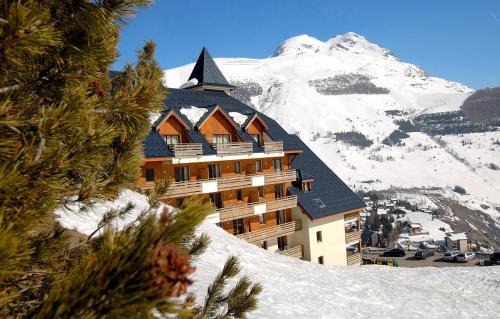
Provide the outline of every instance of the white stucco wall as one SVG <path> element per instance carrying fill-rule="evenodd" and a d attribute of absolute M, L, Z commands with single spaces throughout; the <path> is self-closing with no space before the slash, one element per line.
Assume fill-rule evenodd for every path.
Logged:
<path fill-rule="evenodd" d="M 294 219 L 300 219 L 302 222 L 302 230 L 293 234 L 290 239 L 294 242 L 292 246 L 299 245 L 304 245 L 304 259 L 313 262 L 318 263 L 318 257 L 323 255 L 324 265 L 347 265 L 345 240 L 344 219 L 342 214 L 331 216 L 318 220 L 312 221 L 297 207 L 292 210 L 292 215 Z M 317 243 L 316 234 L 317 230 L 322 232 L 322 241 Z"/>

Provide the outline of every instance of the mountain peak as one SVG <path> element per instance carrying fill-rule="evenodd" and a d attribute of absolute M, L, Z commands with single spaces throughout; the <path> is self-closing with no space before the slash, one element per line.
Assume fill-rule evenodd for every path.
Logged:
<path fill-rule="evenodd" d="M 317 39 L 306 34 L 295 36 L 284 41 L 280 44 L 273 54 L 272 57 L 287 55 L 315 54 L 323 47 L 325 43 Z"/>

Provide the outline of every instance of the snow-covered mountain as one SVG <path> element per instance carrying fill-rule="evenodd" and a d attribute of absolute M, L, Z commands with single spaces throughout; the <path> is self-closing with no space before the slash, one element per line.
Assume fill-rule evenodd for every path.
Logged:
<path fill-rule="evenodd" d="M 474 91 L 466 86 L 440 78 L 428 76 L 423 68 L 400 60 L 389 50 L 381 47 L 354 33 L 348 33 L 330 39 L 324 42 L 306 35 L 291 38 L 281 43 L 270 57 L 264 59 L 224 58 L 214 59 L 229 81 L 239 87 L 233 94 L 237 98 L 274 118 L 289 132 L 298 134 L 324 161 L 352 187 L 367 190 L 384 190 L 395 187 L 425 192 L 421 188 L 438 187 L 438 195 L 450 198 L 467 208 L 485 213 L 486 223 L 493 223 L 500 231 L 500 169 L 500 131 L 477 126 L 466 121 L 460 112 L 461 103 Z M 187 80 L 194 64 L 190 64 L 165 71 L 165 84 L 170 87 L 179 87 Z M 457 185 L 465 188 L 469 195 L 458 195 L 450 190 Z M 407 137 L 400 129 L 409 132 Z"/>

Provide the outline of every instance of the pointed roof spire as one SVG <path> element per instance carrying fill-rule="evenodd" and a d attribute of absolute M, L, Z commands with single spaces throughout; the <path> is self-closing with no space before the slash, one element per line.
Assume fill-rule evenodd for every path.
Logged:
<path fill-rule="evenodd" d="M 232 87 L 217 66 L 213 59 L 210 55 L 204 46 L 200 54 L 188 81 L 194 78 L 198 81 L 198 85 L 204 85 L 224 87 L 232 88 Z"/>

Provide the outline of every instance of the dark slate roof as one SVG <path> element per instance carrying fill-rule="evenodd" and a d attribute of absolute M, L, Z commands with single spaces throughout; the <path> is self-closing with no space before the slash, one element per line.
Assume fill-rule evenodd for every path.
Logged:
<path fill-rule="evenodd" d="M 207 49 L 203 48 L 191 74 L 188 80 L 195 78 L 198 82 L 197 86 L 198 85 L 205 84 L 219 86 L 232 87 L 226 79 L 210 55 Z"/>
<path fill-rule="evenodd" d="M 295 186 L 288 188 L 289 192 L 298 196 L 298 201 L 300 205 L 308 214 L 312 219 L 316 219 L 351 210 L 365 207 L 364 203 L 334 172 L 295 135 L 293 135 L 296 142 L 304 152 L 297 156 L 292 164 L 292 168 L 307 172 L 307 176 L 314 179 L 311 192 L 304 192 L 299 188 Z"/>
<path fill-rule="evenodd" d="M 173 157 L 174 154 L 169 148 L 163 139 L 160 134 L 153 130 L 148 133 L 148 134 L 143 141 L 143 146 L 145 158 Z"/>

